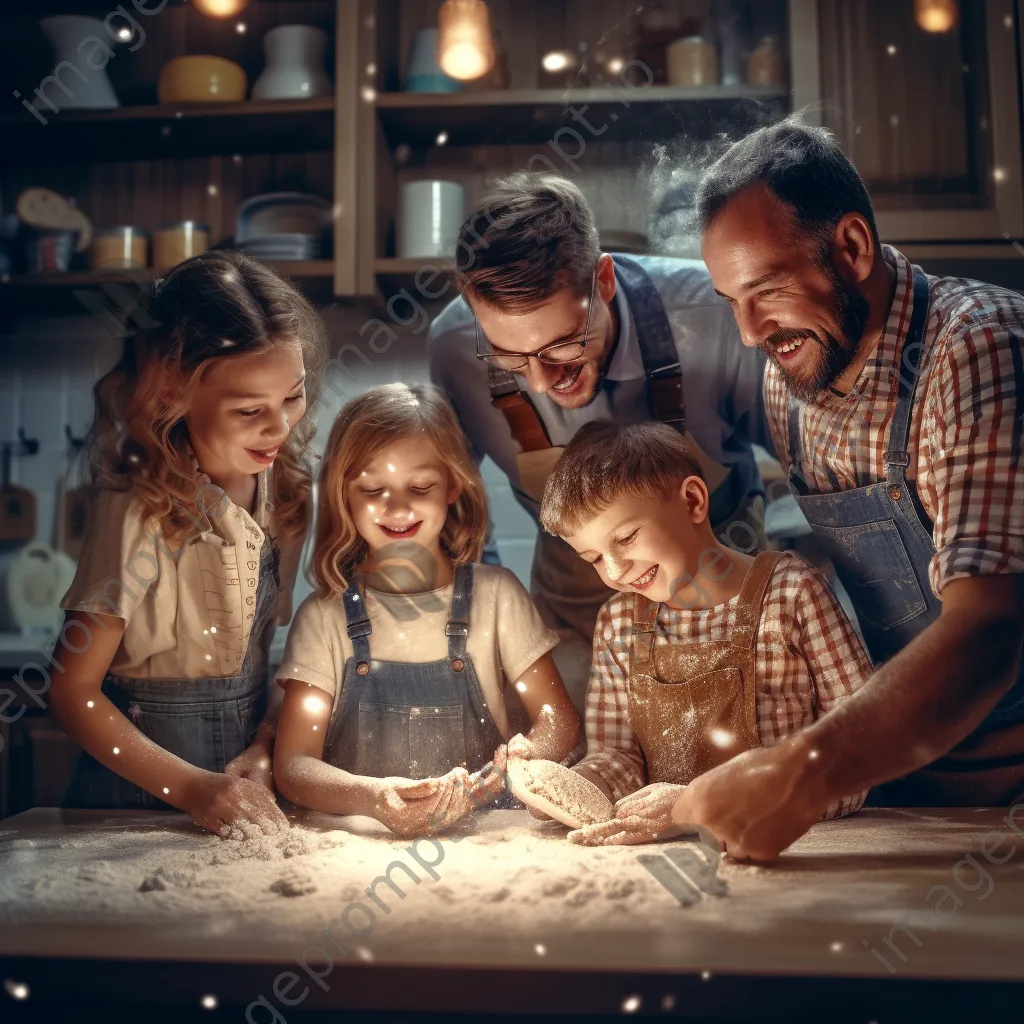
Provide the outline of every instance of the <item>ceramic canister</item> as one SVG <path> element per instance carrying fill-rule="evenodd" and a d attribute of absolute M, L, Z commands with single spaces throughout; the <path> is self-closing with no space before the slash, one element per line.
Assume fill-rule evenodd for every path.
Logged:
<path fill-rule="evenodd" d="M 465 217 L 465 193 L 463 187 L 456 182 L 436 180 L 422 180 L 404 184 L 400 241 L 400 256 L 406 258 L 453 257 L 458 234 Z"/>
<path fill-rule="evenodd" d="M 264 46 L 267 60 L 266 67 L 253 87 L 253 98 L 266 100 L 305 99 L 329 96 L 332 92 L 331 82 L 324 68 L 328 37 L 320 28 L 304 25 L 281 25 L 267 32 L 264 38 Z"/>

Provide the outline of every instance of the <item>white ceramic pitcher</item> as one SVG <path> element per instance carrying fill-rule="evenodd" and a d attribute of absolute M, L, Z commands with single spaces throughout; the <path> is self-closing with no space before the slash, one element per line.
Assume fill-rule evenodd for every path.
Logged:
<path fill-rule="evenodd" d="M 265 100 L 302 99 L 332 95 L 332 85 L 324 67 L 328 39 L 326 34 L 317 27 L 302 25 L 283 25 L 268 31 L 263 39 L 267 65 L 253 87 L 252 98 Z"/>

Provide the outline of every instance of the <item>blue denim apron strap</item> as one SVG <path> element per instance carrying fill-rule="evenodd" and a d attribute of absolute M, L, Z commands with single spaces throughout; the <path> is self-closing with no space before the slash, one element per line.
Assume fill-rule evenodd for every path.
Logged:
<path fill-rule="evenodd" d="M 452 597 L 449 618 L 445 628 L 445 633 L 448 640 L 448 656 L 453 665 L 458 661 L 464 661 L 466 657 L 469 626 L 469 611 L 472 597 L 473 583 L 473 567 L 470 563 L 456 567 L 454 575 Z"/>
<path fill-rule="evenodd" d="M 913 266 L 914 286 L 913 308 L 907 335 L 901 348 L 899 362 L 898 401 L 890 427 L 887 450 L 883 454 L 887 485 L 892 500 L 899 500 L 906 483 L 905 474 L 910 461 L 908 453 L 911 415 L 919 377 L 922 350 L 929 308 L 929 286 L 927 277 L 921 269 Z"/>
<path fill-rule="evenodd" d="M 194 679 L 132 678 L 107 674 L 101 691 L 149 740 L 204 771 L 222 772 L 227 764 L 250 745 L 265 712 L 267 681 L 266 651 L 256 651 L 266 641 L 265 633 L 276 611 L 278 590 L 275 552 L 268 536 L 261 553 L 259 582 L 247 647 L 237 675 Z M 172 809 L 166 803 L 113 772 L 86 753 L 82 754 L 61 806 L 133 809 Z"/>
<path fill-rule="evenodd" d="M 354 571 L 349 585 L 343 596 L 343 604 L 347 625 L 347 633 L 352 643 L 355 660 L 360 664 L 370 664 L 371 658 L 369 640 L 372 630 L 365 604 Z"/>
<path fill-rule="evenodd" d="M 647 381 L 652 418 L 670 425 L 682 433 L 686 433 L 686 417 L 682 386 L 682 373 L 676 341 L 661 298 L 649 275 L 639 262 L 627 256 L 617 254 L 612 257 L 615 266 L 616 278 L 625 295 L 636 326 L 638 340 Z"/>

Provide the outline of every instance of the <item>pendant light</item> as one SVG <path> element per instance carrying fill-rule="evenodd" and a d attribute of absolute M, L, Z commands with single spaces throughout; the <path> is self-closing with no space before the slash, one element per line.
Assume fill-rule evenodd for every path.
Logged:
<path fill-rule="evenodd" d="M 225 19 L 233 17 L 241 13 L 248 5 L 251 0 L 192 0 L 195 9 L 205 16 L 215 19 Z"/>
<path fill-rule="evenodd" d="M 948 31 L 956 24 L 959 13 L 956 0 L 915 0 L 914 7 L 915 18 L 920 28 L 929 33 L 943 33 Z"/>
<path fill-rule="evenodd" d="M 444 0 L 439 11 L 438 60 L 443 71 L 451 77 L 463 81 L 470 81 L 486 75 L 494 65 L 496 57 L 494 41 L 489 12 L 485 0 Z"/>

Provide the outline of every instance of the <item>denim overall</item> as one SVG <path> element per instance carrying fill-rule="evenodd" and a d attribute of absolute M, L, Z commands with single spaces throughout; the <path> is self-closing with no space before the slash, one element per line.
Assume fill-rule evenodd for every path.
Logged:
<path fill-rule="evenodd" d="M 910 421 L 929 306 L 929 282 L 920 268 L 914 266 L 914 295 L 912 316 L 901 360 L 898 399 L 884 458 L 887 479 L 867 486 L 834 493 L 811 493 L 801 473 L 800 404 L 791 397 L 789 402 L 790 482 L 795 498 L 851 598 L 870 656 L 876 666 L 898 653 L 940 615 L 941 603 L 931 591 L 928 572 L 934 549 L 932 526 L 920 504 L 913 483 L 906 478 Z M 971 737 L 925 769 L 872 790 L 869 803 L 892 806 L 982 804 L 1001 805 L 1024 786 L 1024 736 L 1019 735 L 1024 721 L 1024 665 L 1017 681 Z"/>
<path fill-rule="evenodd" d="M 616 280 L 624 293 L 635 323 L 640 350 L 647 380 L 651 406 L 651 419 L 667 423 L 684 435 L 688 431 L 682 392 L 682 381 L 678 350 L 663 302 L 650 276 L 640 263 L 628 256 L 616 254 L 612 258 L 615 265 Z M 749 495 L 763 493 L 755 462 L 735 463 L 710 495 L 709 518 L 716 531 L 738 512 Z M 616 382 L 608 381 L 604 385 L 614 387 Z"/>
<path fill-rule="evenodd" d="M 340 699 L 336 701 L 324 747 L 323 761 L 360 776 L 420 779 L 438 777 L 461 765 L 473 774 L 489 763 L 503 739 L 485 702 L 471 657 L 467 652 L 468 627 L 473 585 L 473 565 L 456 567 L 449 620 L 445 627 L 449 654 L 438 662 L 410 663 L 380 660 L 372 656 L 369 641 L 372 629 L 358 584 L 354 579 L 342 599 L 354 655 L 346 661 Z"/>
<path fill-rule="evenodd" d="M 144 735 L 161 747 L 204 770 L 223 773 L 226 765 L 251 744 L 265 711 L 267 680 L 266 654 L 274 627 L 279 586 L 275 553 L 268 536 L 262 547 L 253 621 L 246 653 L 236 676 L 189 679 L 136 679 L 107 674 L 101 691 Z M 110 770 L 84 751 L 62 801 L 63 807 L 173 810 L 169 805 Z M 256 653 L 262 648 L 263 656 L 257 659 Z"/>

